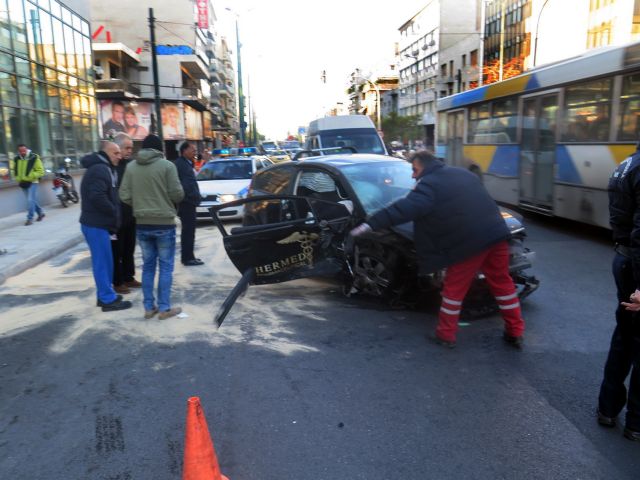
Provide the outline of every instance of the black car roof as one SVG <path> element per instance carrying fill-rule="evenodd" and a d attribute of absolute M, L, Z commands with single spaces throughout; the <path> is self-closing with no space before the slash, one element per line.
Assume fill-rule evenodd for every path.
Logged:
<path fill-rule="evenodd" d="M 300 163 L 305 165 L 309 164 L 331 166 L 335 168 L 339 168 L 345 166 L 360 164 L 382 163 L 395 162 L 405 162 L 404 160 L 389 156 L 373 154 L 349 154 L 345 155 L 335 154 L 333 155 L 326 155 L 314 157 L 306 157 L 299 160 Z"/>

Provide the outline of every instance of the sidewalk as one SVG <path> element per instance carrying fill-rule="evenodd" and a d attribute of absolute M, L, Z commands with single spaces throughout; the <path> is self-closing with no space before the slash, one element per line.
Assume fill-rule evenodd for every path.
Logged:
<path fill-rule="evenodd" d="M 0 285 L 8 279 L 57 255 L 81 242 L 83 238 L 78 220 L 80 215 L 80 204 L 73 204 L 64 209 L 60 204 L 52 204 L 45 208 L 45 218 L 39 222 L 34 221 L 33 225 L 25 227 L 26 212 L 0 218 L 0 252 L 6 249 L 6 253 L 0 254 Z"/>

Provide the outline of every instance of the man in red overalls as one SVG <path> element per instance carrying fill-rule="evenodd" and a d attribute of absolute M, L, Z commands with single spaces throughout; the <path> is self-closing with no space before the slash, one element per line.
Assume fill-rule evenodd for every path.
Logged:
<path fill-rule="evenodd" d="M 412 191 L 402 198 L 374 214 L 364 223 L 352 230 L 351 235 L 358 236 L 372 230 L 377 230 L 412 221 L 414 225 L 414 240 L 418 258 L 420 274 L 432 273 L 446 267 L 438 324 L 433 339 L 437 344 L 451 348 L 455 348 L 458 323 L 463 301 L 477 273 L 482 272 L 499 306 L 504 322 L 503 340 L 518 349 L 522 348 L 524 327 L 518 296 L 509 272 L 509 254 L 508 241 L 510 233 L 495 202 L 489 195 L 477 176 L 467 170 L 448 166 L 426 151 L 419 151 L 411 157 L 413 173 L 416 183 Z"/>

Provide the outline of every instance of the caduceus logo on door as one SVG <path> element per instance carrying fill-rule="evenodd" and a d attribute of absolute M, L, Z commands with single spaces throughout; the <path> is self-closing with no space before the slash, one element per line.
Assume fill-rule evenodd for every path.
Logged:
<path fill-rule="evenodd" d="M 319 238 L 316 233 L 300 232 L 296 232 L 276 242 L 277 244 L 284 245 L 296 243 L 300 243 L 300 252 L 267 264 L 255 267 L 257 276 L 267 276 L 279 274 L 291 269 L 303 266 L 313 267 L 313 241 Z"/>

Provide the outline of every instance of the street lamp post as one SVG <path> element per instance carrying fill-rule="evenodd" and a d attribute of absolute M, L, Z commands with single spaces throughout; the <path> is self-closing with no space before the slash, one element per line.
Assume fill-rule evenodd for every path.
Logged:
<path fill-rule="evenodd" d="M 536 26 L 536 32 L 534 44 L 534 48 L 533 67 L 537 66 L 536 65 L 537 52 L 538 40 L 538 32 L 540 20 L 543 11 L 545 7 L 549 0 L 545 0 L 544 4 L 542 6 L 538 15 Z"/>
<path fill-rule="evenodd" d="M 241 50 L 241 43 L 239 33 L 239 23 L 238 19 L 239 15 L 229 7 L 225 7 L 226 10 L 232 13 L 235 17 L 236 44 L 237 54 L 238 84 L 238 103 L 239 125 L 239 129 L 240 139 L 244 146 L 246 142 L 246 128 L 247 124 L 244 120 L 245 108 L 245 104 L 243 88 L 242 73 Z"/>

